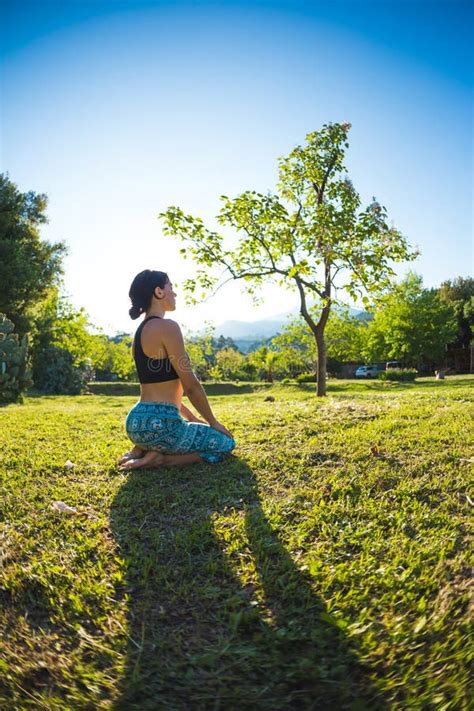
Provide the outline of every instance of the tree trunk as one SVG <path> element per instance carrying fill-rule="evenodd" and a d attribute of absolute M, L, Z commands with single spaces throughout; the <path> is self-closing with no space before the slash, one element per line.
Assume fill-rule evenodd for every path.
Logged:
<path fill-rule="evenodd" d="M 315 337 L 317 348 L 318 361 L 317 364 L 317 396 L 322 397 L 326 395 L 326 371 L 327 365 L 326 346 L 324 336 L 324 330 L 326 326 L 330 312 L 331 305 L 330 292 L 331 294 L 330 265 L 325 264 L 326 291 L 321 296 L 327 300 L 323 307 L 320 318 L 316 325 L 307 308 L 304 290 L 300 280 L 296 279 L 298 287 L 300 293 L 301 305 L 300 313 L 306 321 Z"/>
<path fill-rule="evenodd" d="M 326 384 L 327 362 L 326 347 L 323 330 L 317 329 L 315 336 L 317 348 L 317 396 L 322 397 L 326 396 Z"/>

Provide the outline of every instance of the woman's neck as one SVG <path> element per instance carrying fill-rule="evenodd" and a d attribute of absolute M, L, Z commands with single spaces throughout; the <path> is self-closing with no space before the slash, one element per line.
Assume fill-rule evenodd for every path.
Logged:
<path fill-rule="evenodd" d="M 149 318 L 151 316 L 157 316 L 163 319 L 166 312 L 164 309 L 159 309 L 155 308 L 145 312 L 145 318 Z"/>

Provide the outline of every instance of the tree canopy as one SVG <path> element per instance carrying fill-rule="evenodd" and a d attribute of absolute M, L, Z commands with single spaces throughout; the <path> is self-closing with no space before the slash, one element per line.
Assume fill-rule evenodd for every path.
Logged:
<path fill-rule="evenodd" d="M 332 305 L 336 298 L 336 290 L 342 290 L 354 298 L 360 297 L 364 303 L 370 302 L 367 294 L 379 292 L 388 286 L 394 274 L 392 263 L 416 258 L 418 252 L 410 249 L 407 242 L 398 229 L 388 224 L 386 209 L 375 199 L 364 209 L 352 182 L 343 175 L 347 170 L 343 163 L 350 123 L 325 124 L 321 130 L 306 134 L 306 146 L 298 146 L 286 157 L 279 158 L 279 178 L 276 192 L 263 194 L 250 189 L 233 198 L 221 195 L 222 206 L 217 216 L 219 225 L 233 228 L 236 239 L 232 247 L 222 234 L 205 226 L 202 219 L 185 213 L 180 207 L 170 206 L 158 216 L 164 221 L 164 233 L 181 239 L 183 256 L 192 258 L 197 266 L 196 276 L 184 281 L 183 286 L 187 303 L 197 303 L 196 292 L 201 289 L 200 298 L 205 298 L 231 280 L 245 279 L 247 292 L 254 296 L 261 285 L 275 280 L 286 289 L 299 291 L 300 312 L 313 333 L 318 351 L 318 395 L 324 395 L 326 390 L 326 348 L 324 333 Z M 319 314 L 314 318 L 307 308 L 308 294 L 320 300 Z"/>
<path fill-rule="evenodd" d="M 332 311 L 328 319 L 325 334 L 327 354 L 328 358 L 341 363 L 361 361 L 367 330 L 367 323 L 349 314 L 348 309 L 338 308 Z M 317 359 L 316 343 L 308 326 L 304 319 L 298 317 L 293 319 L 285 325 L 280 333 L 272 339 L 271 345 L 281 353 L 281 359 L 285 364 L 290 373 L 311 372 L 314 368 L 314 364 Z M 309 308 L 310 313 L 316 312 L 313 317 L 317 316 L 317 305 Z"/>
<path fill-rule="evenodd" d="M 46 214 L 47 202 L 46 195 L 33 192 L 21 192 L 6 174 L 0 174 L 0 282 L 2 286 L 0 293 L 0 311 L 6 314 L 8 318 L 14 322 L 17 332 L 21 335 L 27 332 L 31 324 L 31 309 L 43 299 L 51 286 L 59 284 L 63 271 L 63 258 L 67 251 L 64 242 L 51 243 L 40 238 L 39 226 L 47 222 Z"/>
<path fill-rule="evenodd" d="M 474 278 L 468 277 L 458 277 L 453 280 L 447 280 L 442 283 L 438 291 L 441 298 L 453 307 L 456 315 L 457 331 L 453 343 L 454 346 L 467 348 L 471 343 L 473 338 L 474 316 Z"/>
<path fill-rule="evenodd" d="M 368 324 L 366 343 L 364 350 L 367 361 L 400 360 L 407 366 L 418 367 L 440 365 L 444 359 L 446 346 L 456 334 L 456 322 L 454 308 L 441 298 L 436 290 L 424 289 L 422 277 L 410 271 L 404 279 L 377 300 L 374 310 L 374 319 Z"/>

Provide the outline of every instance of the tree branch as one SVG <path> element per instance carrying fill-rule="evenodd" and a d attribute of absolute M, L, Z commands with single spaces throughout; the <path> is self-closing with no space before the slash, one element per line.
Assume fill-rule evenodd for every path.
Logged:
<path fill-rule="evenodd" d="M 228 268 L 232 275 L 231 277 L 220 284 L 218 286 L 207 298 L 203 300 L 204 304 L 208 299 L 213 297 L 223 286 L 231 281 L 243 278 L 247 276 L 253 277 L 270 275 L 274 274 L 273 270 L 268 271 L 264 272 L 255 273 L 245 272 L 238 275 L 230 266 Z"/>
<path fill-rule="evenodd" d="M 337 160 L 337 156 L 336 158 L 335 156 L 329 167 L 324 177 L 322 182 L 320 196 L 321 194 L 321 200 L 317 202 L 319 203 L 317 204 L 321 204 L 323 197 L 323 196 L 327 181 L 332 170 Z"/>
<path fill-rule="evenodd" d="M 300 294 L 300 298 L 301 304 L 300 312 L 310 327 L 311 331 L 315 334 L 316 332 L 317 326 L 307 310 L 305 293 L 300 280 L 296 275 L 295 278 Z"/>
<path fill-rule="evenodd" d="M 366 281 L 359 273 L 355 268 L 352 262 L 349 258 L 350 257 L 346 257 L 348 263 L 351 268 L 361 282 L 363 287 L 366 288 Z"/>
<path fill-rule="evenodd" d="M 277 268 L 272 254 L 269 247 L 263 238 L 258 235 L 258 234 L 250 232 L 247 227 L 244 226 L 243 229 L 247 232 L 248 236 L 256 240 L 260 243 L 267 253 L 273 268 L 274 272 L 282 274 L 286 276 L 288 275 L 288 271 L 283 271 Z"/>

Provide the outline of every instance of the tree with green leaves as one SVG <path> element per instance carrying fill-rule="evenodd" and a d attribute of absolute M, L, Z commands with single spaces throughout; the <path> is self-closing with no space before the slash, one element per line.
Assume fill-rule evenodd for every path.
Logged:
<path fill-rule="evenodd" d="M 31 349 L 34 386 L 44 392 L 54 393 L 77 394 L 82 391 L 93 374 L 91 357 L 97 349 L 97 342 L 88 329 L 92 325 L 87 314 L 83 308 L 76 310 L 57 287 L 51 287 L 42 302 L 36 305 L 32 311 L 33 320 L 31 334 L 32 345 Z"/>
<path fill-rule="evenodd" d="M 218 376 L 224 380 L 244 380 L 246 376 L 244 369 L 245 363 L 245 356 L 233 348 L 228 347 L 218 351 L 215 355 L 215 364 L 211 371 L 211 372 L 214 377 Z"/>
<path fill-rule="evenodd" d="M 92 335 L 89 330 L 93 327 L 84 308 L 75 309 L 66 296 L 56 287 L 52 287 L 48 292 L 47 296 L 34 311 L 34 325 L 31 332 L 33 353 L 47 346 L 53 345 L 69 350 L 75 363 L 79 362 L 91 356 L 92 348 Z"/>
<path fill-rule="evenodd" d="M 158 216 L 164 221 L 164 233 L 182 240 L 181 254 L 193 259 L 198 268 L 195 277 L 183 282 L 186 303 L 197 303 L 196 290 L 202 288 L 201 299 L 211 291 L 215 292 L 230 280 L 245 280 L 248 292 L 254 297 L 259 286 L 276 280 L 283 288 L 299 291 L 300 312 L 312 332 L 317 348 L 317 395 L 324 396 L 326 392 L 326 352 L 325 331 L 332 305 L 336 302 L 336 288 L 344 290 L 354 299 L 361 296 L 363 302 L 368 304 L 368 296 L 387 287 L 395 273 L 390 263 L 414 259 L 418 253 L 410 250 L 406 240 L 396 228 L 387 224 L 386 209 L 374 199 L 366 208 L 361 210 L 361 201 L 351 181 L 342 174 L 347 171 L 343 163 L 350 124 L 329 123 L 320 130 L 307 134 L 305 146 L 298 146 L 286 157 L 279 158 L 279 180 L 276 193 L 261 194 L 253 190 L 246 191 L 232 199 L 221 195 L 223 205 L 216 219 L 221 226 L 234 228 L 237 243 L 231 248 L 221 234 L 205 226 L 202 219 L 185 213 L 180 207 L 170 206 Z M 319 315 L 314 319 L 307 307 L 308 295 L 319 300 Z M 224 274 L 229 277 L 219 284 Z"/>
<path fill-rule="evenodd" d="M 193 336 L 191 332 L 187 331 L 184 335 L 185 347 L 193 368 L 200 380 L 206 380 L 209 376 L 209 368 L 215 363 L 215 359 L 214 355 L 216 350 L 215 345 L 216 340 L 214 336 L 215 327 L 211 324 L 207 322 L 203 333 Z"/>
<path fill-rule="evenodd" d="M 474 316 L 474 278 L 468 277 L 457 277 L 453 281 L 447 280 L 442 283 L 438 291 L 441 298 L 446 302 L 452 305 L 455 311 L 457 324 L 457 331 L 452 345 L 456 347 L 467 348 L 471 345 L 473 338 Z"/>
<path fill-rule="evenodd" d="M 314 370 L 317 359 L 316 344 L 312 333 L 306 322 L 301 316 L 297 316 L 286 323 L 278 334 L 271 339 L 271 347 L 278 351 L 280 361 L 285 369 L 285 374 L 292 377 L 304 372 L 310 372 Z M 309 310 L 311 314 L 311 306 Z"/>
<path fill-rule="evenodd" d="M 456 333 L 456 320 L 454 308 L 439 296 L 436 290 L 423 288 L 422 276 L 409 271 L 404 279 L 394 285 L 392 289 L 377 299 L 374 306 L 374 319 L 368 323 L 366 345 L 364 350 L 367 361 L 399 360 L 409 367 L 432 369 L 437 365 L 442 365 L 445 357 L 446 345 L 451 342 Z"/>
<path fill-rule="evenodd" d="M 213 339 L 213 344 L 216 353 L 219 351 L 226 349 L 232 349 L 236 351 L 240 351 L 237 346 L 231 337 L 226 337 L 221 334 L 218 339 Z"/>
<path fill-rule="evenodd" d="M 42 300 L 53 285 L 59 284 L 63 269 L 62 261 L 67 251 L 64 242 L 52 243 L 40 238 L 39 227 L 46 222 L 47 195 L 30 192 L 22 193 L 6 174 L 0 174 L 0 285 L 0 311 L 15 323 L 16 330 L 21 336 L 29 331 L 32 323 L 31 310 Z"/>
<path fill-rule="evenodd" d="M 339 309 L 330 314 L 328 321 L 326 332 L 327 350 L 328 354 L 331 358 L 344 363 L 360 361 L 363 357 L 362 355 L 367 335 L 367 321 L 359 319 L 351 315 L 347 309 Z"/>
<path fill-rule="evenodd" d="M 266 346 L 262 346 L 247 356 L 249 363 L 261 369 L 264 373 L 265 380 L 268 382 L 273 382 L 274 378 L 274 371 L 278 366 L 279 363 L 282 359 L 282 355 L 277 350 L 273 350 Z"/>
<path fill-rule="evenodd" d="M 136 371 L 134 362 L 131 354 L 132 340 L 129 334 L 122 335 L 118 340 L 114 337 L 109 337 L 104 333 L 95 333 L 90 335 L 89 348 L 90 357 L 96 380 L 109 380 L 116 379 L 120 381 L 132 381 L 136 379 Z"/>
<path fill-rule="evenodd" d="M 325 332 L 326 349 L 328 362 L 332 360 L 332 364 L 357 361 L 361 360 L 367 332 L 367 323 L 350 315 L 347 308 L 338 308 L 332 310 L 328 319 Z M 281 361 L 285 363 L 289 375 L 293 376 L 303 372 L 310 372 L 317 357 L 316 345 L 311 331 L 306 322 L 300 315 L 287 323 L 279 334 L 272 339 L 271 345 L 280 352 Z M 318 305 L 312 305 L 308 309 L 311 316 L 316 320 L 318 313 Z"/>

